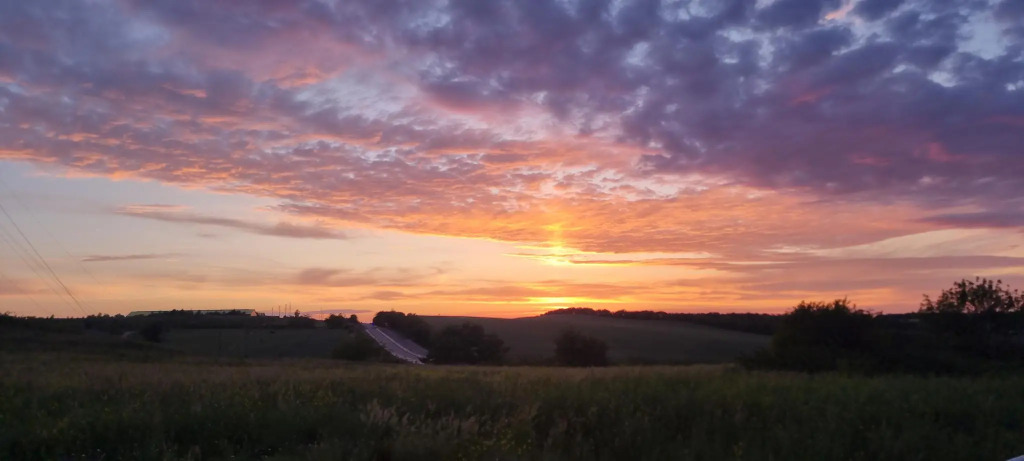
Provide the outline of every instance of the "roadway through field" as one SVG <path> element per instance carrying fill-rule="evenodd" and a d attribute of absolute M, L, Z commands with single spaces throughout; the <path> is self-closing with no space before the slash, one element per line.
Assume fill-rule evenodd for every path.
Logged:
<path fill-rule="evenodd" d="M 363 327 L 370 336 L 389 352 L 396 357 L 404 361 L 415 364 L 422 364 L 428 352 L 422 347 L 394 332 L 386 328 L 382 328 L 366 322 Z"/>

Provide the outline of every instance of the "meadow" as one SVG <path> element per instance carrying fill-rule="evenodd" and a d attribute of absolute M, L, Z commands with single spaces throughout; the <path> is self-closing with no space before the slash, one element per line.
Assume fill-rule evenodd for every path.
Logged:
<path fill-rule="evenodd" d="M 564 330 L 570 328 L 607 342 L 609 360 L 616 364 L 658 363 L 666 364 L 717 363 L 731 362 L 742 356 L 751 354 L 769 345 L 770 336 L 735 331 L 676 321 L 638 320 L 579 315 L 545 316 L 510 319 L 475 317 L 421 316 L 436 331 L 448 325 L 470 322 L 479 324 L 502 339 L 510 349 L 506 358 L 513 363 L 542 363 L 554 356 L 554 339 Z"/>
<path fill-rule="evenodd" d="M 535 367 L 421 367 L 303 359 L 239 361 L 169 355 L 162 349 L 139 347 L 116 354 L 61 351 L 0 351 L 0 459 L 351 459 L 479 459 L 876 460 L 880 459 L 925 460 L 1006 459 L 1024 452 L 1024 377 L 1010 375 L 973 378 L 892 376 L 864 377 L 744 371 L 728 365 L 623 367 L 599 369 L 567 369 Z"/>
<path fill-rule="evenodd" d="M 192 355 L 241 358 L 330 358 L 333 350 L 342 340 L 353 335 L 348 330 L 320 328 L 310 329 L 229 329 L 172 329 L 165 334 L 161 343 L 162 347 Z"/>
<path fill-rule="evenodd" d="M 676 321 L 638 320 L 579 315 L 511 319 L 472 317 L 421 316 L 437 332 L 445 326 L 470 322 L 481 324 L 488 332 L 497 334 L 510 349 L 505 360 L 511 364 L 549 364 L 554 355 L 554 340 L 564 329 L 571 328 L 607 342 L 610 361 L 614 364 L 653 364 L 728 363 L 769 345 L 770 336 L 747 333 Z M 198 356 L 228 358 L 330 358 L 335 347 L 352 333 L 345 328 L 330 329 L 321 325 L 308 328 L 243 328 L 239 326 L 228 328 L 168 328 L 158 346 L 169 351 Z M 107 341 L 120 342 L 120 336 L 84 329 L 76 325 L 68 325 L 68 339 L 87 340 L 94 345 Z"/>

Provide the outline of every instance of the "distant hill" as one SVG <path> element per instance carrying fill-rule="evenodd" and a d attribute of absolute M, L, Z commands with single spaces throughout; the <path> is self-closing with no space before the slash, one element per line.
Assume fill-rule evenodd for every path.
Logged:
<path fill-rule="evenodd" d="M 741 355 L 748 354 L 768 345 L 771 336 L 733 331 L 676 321 L 638 320 L 586 315 L 547 315 L 537 317 L 510 319 L 471 317 L 422 316 L 436 330 L 445 326 L 469 321 L 480 324 L 489 332 L 497 334 L 510 347 L 509 358 L 512 362 L 542 362 L 554 356 L 554 339 L 563 329 L 572 328 L 603 340 L 609 345 L 609 359 L 614 363 L 717 363 L 733 361 Z"/>
<path fill-rule="evenodd" d="M 348 330 L 291 324 L 292 319 L 242 317 L 259 320 L 261 324 L 198 324 L 193 326 L 191 321 L 181 325 L 162 318 L 169 326 L 160 344 L 123 340 L 123 333 L 136 330 L 151 319 L 144 317 L 92 317 L 85 319 L 60 319 L 20 318 L 0 315 L 0 350 L 23 349 L 59 350 L 68 347 L 78 350 L 120 351 L 124 349 L 230 358 L 327 358 L 338 344 L 351 334 Z M 487 330 L 498 335 L 511 349 L 507 358 L 510 363 L 545 363 L 554 357 L 554 339 L 563 329 L 572 328 L 605 341 L 609 347 L 609 359 L 615 364 L 638 363 L 719 363 L 732 361 L 741 355 L 748 354 L 768 345 L 770 336 L 722 329 L 675 320 L 642 320 L 594 315 L 570 315 L 566 314 L 514 319 L 463 317 L 421 316 L 436 331 L 444 326 L 468 321 L 480 324 Z M 270 328 L 269 320 L 280 322 L 277 328 Z"/>
<path fill-rule="evenodd" d="M 597 310 L 584 307 L 573 307 L 551 310 L 541 315 L 547 316 L 558 315 L 586 315 L 624 319 L 645 320 L 680 321 L 723 329 L 741 331 L 749 333 L 773 335 L 781 323 L 785 315 L 775 314 L 753 313 L 669 313 L 661 311 L 629 311 L 625 310 L 611 311 L 604 309 Z"/>

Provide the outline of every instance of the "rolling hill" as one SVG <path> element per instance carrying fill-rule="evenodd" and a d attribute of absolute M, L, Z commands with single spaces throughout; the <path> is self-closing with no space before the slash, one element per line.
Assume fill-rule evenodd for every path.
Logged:
<path fill-rule="evenodd" d="M 343 329 L 314 328 L 316 329 L 281 329 L 277 330 L 261 329 L 182 329 L 172 330 L 167 333 L 161 346 L 188 354 L 240 358 L 329 358 L 334 348 L 351 333 Z"/>
<path fill-rule="evenodd" d="M 554 339 L 563 329 L 572 328 L 605 341 L 609 348 L 609 359 L 614 363 L 717 363 L 730 361 L 768 345 L 771 337 L 673 321 L 616 319 L 582 315 L 567 316 L 547 316 L 511 319 L 470 317 L 422 316 L 436 331 L 448 325 L 469 322 L 480 324 L 489 332 L 496 334 L 510 347 L 508 359 L 513 362 L 541 362 L 554 356 Z"/>

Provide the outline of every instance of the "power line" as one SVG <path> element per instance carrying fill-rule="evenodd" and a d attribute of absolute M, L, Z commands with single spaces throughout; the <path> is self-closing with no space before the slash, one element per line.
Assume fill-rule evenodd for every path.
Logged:
<path fill-rule="evenodd" d="M 52 277 L 48 277 L 44 273 L 46 270 L 42 263 L 36 259 L 29 249 L 27 248 L 4 226 L 2 221 L 0 221 L 0 236 L 7 245 L 12 248 L 17 256 L 50 291 L 60 300 L 70 307 L 74 308 L 75 306 L 66 296 Z"/>
<path fill-rule="evenodd" d="M 26 292 L 22 294 L 25 294 L 32 303 L 38 310 L 42 311 L 44 310 L 52 316 L 54 315 L 53 311 L 40 305 L 30 293 Z M 6 276 L 3 272 L 0 272 L 0 281 L 8 280 L 11 281 L 12 286 L 14 286 L 14 280 Z"/>
<path fill-rule="evenodd" d="M 36 261 L 33 261 L 29 252 L 6 228 L 0 221 L 0 239 L 11 248 L 18 257 L 49 290 L 59 299 L 69 306 L 73 306 L 59 290 L 53 286 L 53 281 L 46 277 L 40 272 L 41 268 Z"/>
<path fill-rule="evenodd" d="M 50 238 L 68 257 L 74 261 L 81 271 L 88 275 L 97 286 L 103 286 L 96 278 L 82 263 L 80 259 L 70 253 L 58 239 L 40 222 L 35 213 L 30 207 L 26 206 L 14 189 L 7 184 L 2 175 L 0 175 L 0 185 L 12 196 L 22 209 L 26 210 L 37 226 L 43 230 Z"/>
<path fill-rule="evenodd" d="M 2 212 L 29 246 L 38 259 L 64 291 L 74 302 L 84 317 L 86 315 L 86 311 L 78 299 L 63 282 L 52 268 L 42 256 L 7 211 L 0 202 L 0 212 Z"/>

